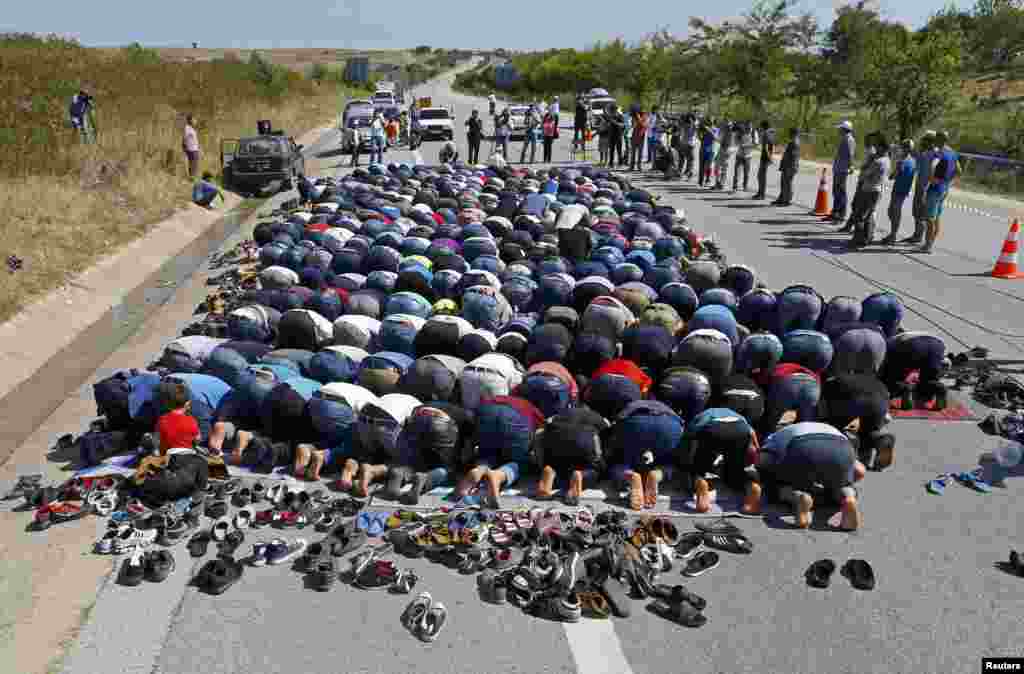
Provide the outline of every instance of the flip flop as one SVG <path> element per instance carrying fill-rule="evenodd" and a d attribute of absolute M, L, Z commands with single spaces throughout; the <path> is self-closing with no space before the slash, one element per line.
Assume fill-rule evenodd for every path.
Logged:
<path fill-rule="evenodd" d="M 955 479 L 963 485 L 981 493 L 990 493 L 992 489 L 990 485 L 981 478 L 979 474 L 975 473 L 962 472 L 956 475 Z"/>
<path fill-rule="evenodd" d="M 824 589 L 830 585 L 831 576 L 835 569 L 835 563 L 831 560 L 826 559 L 816 561 L 809 567 L 805 573 L 805 577 L 808 584 L 812 587 Z"/>
<path fill-rule="evenodd" d="M 691 604 L 687 602 L 671 603 L 658 601 L 651 604 L 650 608 L 653 612 L 662 617 L 683 626 L 693 628 L 698 628 L 706 624 L 707 618 Z"/>
<path fill-rule="evenodd" d="M 867 591 L 872 590 L 875 586 L 875 576 L 872 568 L 869 563 L 864 560 L 858 559 L 850 559 L 844 565 L 841 571 L 842 575 L 849 579 L 854 588 Z"/>
<path fill-rule="evenodd" d="M 437 602 L 431 606 L 417 631 L 417 636 L 425 642 L 434 642 L 442 630 L 447 620 L 447 610 L 443 603 Z"/>
<path fill-rule="evenodd" d="M 422 592 L 408 605 L 401 615 L 400 619 L 403 626 L 411 630 L 422 629 L 425 619 L 433 603 L 431 595 L 427 592 Z"/>
<path fill-rule="evenodd" d="M 926 484 L 926 488 L 929 493 L 937 495 L 941 495 L 943 494 L 948 483 L 949 475 L 941 475 L 931 480 Z"/>

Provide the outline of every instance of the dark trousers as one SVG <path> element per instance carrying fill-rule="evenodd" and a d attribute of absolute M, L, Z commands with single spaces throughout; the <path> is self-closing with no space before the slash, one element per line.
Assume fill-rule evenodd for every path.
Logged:
<path fill-rule="evenodd" d="M 617 163 L 620 165 L 625 165 L 625 160 L 623 154 L 623 137 L 622 133 L 612 133 L 610 137 L 609 150 L 609 165 L 613 166 Z"/>
<path fill-rule="evenodd" d="M 847 214 L 848 198 L 847 193 L 848 171 L 838 171 L 833 174 L 833 202 L 832 216 L 838 220 L 844 220 Z"/>
<path fill-rule="evenodd" d="M 875 211 L 881 195 L 879 191 L 858 191 L 854 201 L 854 207 L 847 225 L 854 228 L 853 241 L 866 245 L 873 241 L 875 226 Z"/>
<path fill-rule="evenodd" d="M 479 158 L 481 139 L 470 136 L 467 138 L 468 146 L 468 160 L 470 164 L 475 164 L 479 163 Z"/>
<path fill-rule="evenodd" d="M 633 143 L 631 150 L 630 165 L 630 170 L 635 170 L 642 167 L 643 142 L 640 143 Z"/>
<path fill-rule="evenodd" d="M 691 178 L 693 173 L 695 158 L 695 147 L 692 145 L 681 145 L 680 160 L 680 172 L 685 175 L 686 178 Z"/>
<path fill-rule="evenodd" d="M 769 162 L 761 160 L 758 167 L 757 179 L 758 187 L 756 196 L 763 199 L 766 195 L 767 181 Z"/>
<path fill-rule="evenodd" d="M 699 168 L 698 185 L 703 186 L 706 182 L 710 182 L 710 177 L 708 174 L 708 169 L 710 168 L 711 162 L 702 151 L 699 161 Z"/>
<path fill-rule="evenodd" d="M 796 174 L 796 170 L 782 170 L 781 175 L 780 195 L 777 201 L 782 205 L 787 205 L 791 204 L 793 196 L 793 184 Z"/>
<path fill-rule="evenodd" d="M 694 450 L 685 469 L 694 479 L 701 478 L 708 473 L 717 474 L 725 484 L 738 491 L 742 491 L 748 479 L 745 469 L 747 461 L 747 453 L 751 440 L 750 428 L 740 423 L 719 423 L 712 424 L 698 432 L 693 439 Z M 716 468 L 715 463 L 722 456 L 722 463 Z"/>
<path fill-rule="evenodd" d="M 552 162 L 553 137 L 545 137 L 543 140 L 543 162 L 548 163 Z"/>

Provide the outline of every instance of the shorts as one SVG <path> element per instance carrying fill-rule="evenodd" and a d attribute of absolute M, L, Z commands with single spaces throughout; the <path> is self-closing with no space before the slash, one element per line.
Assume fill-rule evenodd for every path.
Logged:
<path fill-rule="evenodd" d="M 195 151 L 185 150 L 186 157 L 190 161 L 197 161 L 199 158 L 199 152 Z"/>
<path fill-rule="evenodd" d="M 933 191 L 929 190 L 926 195 L 926 217 L 929 219 L 937 219 L 942 215 L 944 208 L 944 203 L 947 193 L 945 192 Z"/>

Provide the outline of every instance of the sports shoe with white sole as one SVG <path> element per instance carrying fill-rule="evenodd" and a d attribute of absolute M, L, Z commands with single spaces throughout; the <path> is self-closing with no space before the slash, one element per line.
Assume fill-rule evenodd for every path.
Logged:
<path fill-rule="evenodd" d="M 753 549 L 753 545 L 751 541 L 744 536 L 740 535 L 712 534 L 707 534 L 704 538 L 704 545 L 710 548 L 737 554 L 750 554 Z"/>
<path fill-rule="evenodd" d="M 718 566 L 719 564 L 719 556 L 717 553 L 705 550 L 694 556 L 687 564 L 683 571 L 683 575 L 690 577 L 697 577 Z"/>

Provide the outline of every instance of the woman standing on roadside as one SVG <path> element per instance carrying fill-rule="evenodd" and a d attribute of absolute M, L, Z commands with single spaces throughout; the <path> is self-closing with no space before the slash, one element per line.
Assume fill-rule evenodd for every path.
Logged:
<path fill-rule="evenodd" d="M 543 122 L 543 163 L 552 163 L 552 153 L 553 143 L 557 134 L 557 121 L 554 115 L 549 111 L 545 116 Z"/>

